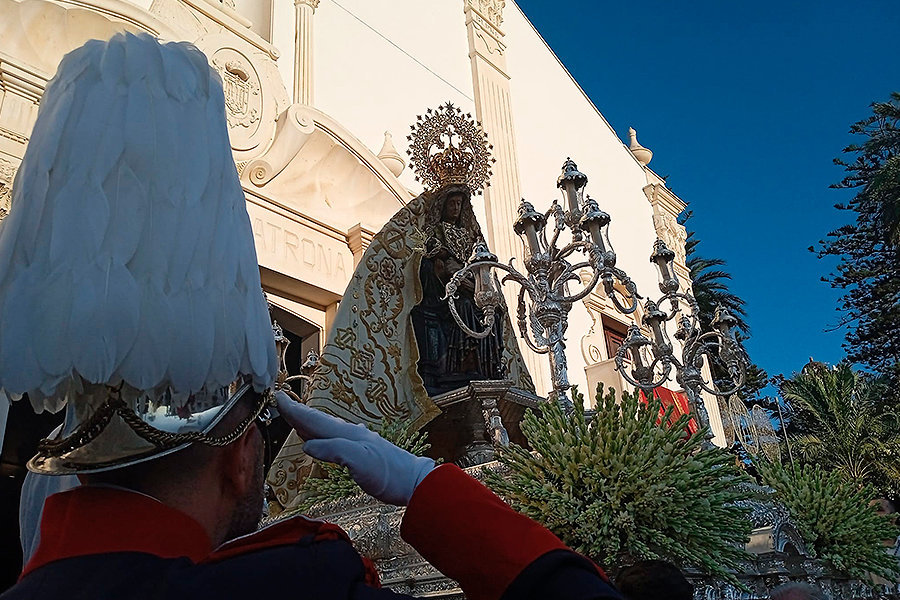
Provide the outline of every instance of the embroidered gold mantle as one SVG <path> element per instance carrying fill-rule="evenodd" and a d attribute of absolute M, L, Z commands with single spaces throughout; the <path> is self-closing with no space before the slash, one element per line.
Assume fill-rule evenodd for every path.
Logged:
<path fill-rule="evenodd" d="M 343 296 L 317 368 L 308 387 L 307 397 L 309 405 L 350 421 L 377 424 L 387 417 L 396 420 L 411 420 L 416 431 L 442 412 L 428 396 L 416 368 L 419 358 L 419 352 L 409 313 L 422 299 L 419 270 L 425 246 L 426 231 L 431 225 L 429 215 L 441 214 L 436 202 L 443 202 L 444 194 L 425 192 L 398 211 L 374 238 L 364 254 Z M 269 471 L 268 482 L 274 491 L 277 504 L 272 512 L 291 508 L 296 502 L 300 483 L 309 473 L 311 461 L 302 451 L 302 441 L 292 432 Z M 517 388 L 533 392 L 534 387 L 518 348 L 508 315 L 504 326 L 503 359 L 509 377 Z M 474 238 L 482 234 L 475 222 Z"/>

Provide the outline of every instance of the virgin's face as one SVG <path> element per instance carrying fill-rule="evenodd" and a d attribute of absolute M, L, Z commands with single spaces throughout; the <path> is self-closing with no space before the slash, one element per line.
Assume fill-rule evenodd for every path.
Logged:
<path fill-rule="evenodd" d="M 442 217 L 444 221 L 448 221 L 454 223 L 458 222 L 461 212 L 461 207 L 463 200 L 463 195 L 460 193 L 451 193 L 446 199 L 444 204 Z"/>

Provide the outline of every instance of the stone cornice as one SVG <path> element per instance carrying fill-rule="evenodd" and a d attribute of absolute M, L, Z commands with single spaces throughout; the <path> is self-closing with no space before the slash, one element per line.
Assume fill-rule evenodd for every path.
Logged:
<path fill-rule="evenodd" d="M 25 64 L 13 62 L 6 55 L 0 55 L 0 85 L 4 91 L 14 93 L 33 102 L 38 103 L 50 78 L 38 69 Z"/>
<path fill-rule="evenodd" d="M 152 35 L 165 38 L 171 35 L 171 31 L 146 11 L 133 4 L 116 0 L 57 0 L 60 4 L 84 9 L 101 14 L 113 21 L 119 21 L 148 32 Z"/>
<path fill-rule="evenodd" d="M 267 54 L 273 59 L 278 59 L 280 55 L 279 51 L 271 44 L 250 29 L 251 22 L 233 10 L 221 3 L 209 0 L 179 0 L 187 6 L 226 28 L 232 33 Z"/>
<path fill-rule="evenodd" d="M 658 205 L 674 216 L 679 215 L 688 205 L 663 184 L 649 184 L 642 189 L 652 205 Z"/>

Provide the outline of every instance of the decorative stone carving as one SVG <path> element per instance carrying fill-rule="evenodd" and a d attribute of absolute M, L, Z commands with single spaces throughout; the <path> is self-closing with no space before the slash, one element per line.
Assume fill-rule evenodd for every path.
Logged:
<path fill-rule="evenodd" d="M 506 4 L 505 0 L 467 0 L 467 5 L 477 11 L 486 23 L 495 28 L 499 31 L 501 25 L 503 20 L 503 10 Z"/>
<path fill-rule="evenodd" d="M 211 60 L 212 65 L 218 70 L 222 78 L 226 109 L 226 114 L 232 146 L 236 149 L 245 149 L 259 127 L 260 115 L 262 108 L 262 96 L 259 76 L 247 57 L 232 48 L 221 48 L 214 53 Z"/>
<path fill-rule="evenodd" d="M 385 130 L 383 145 L 377 156 L 388 168 L 395 176 L 399 176 L 405 168 L 405 161 L 394 145 L 391 133 Z"/>
<path fill-rule="evenodd" d="M 678 223 L 676 217 L 670 214 L 663 213 L 653 215 L 653 224 L 659 238 L 663 240 L 669 248 L 675 252 L 676 256 L 676 263 L 682 265 L 686 265 L 685 244 L 687 237 L 686 227 Z"/>
<path fill-rule="evenodd" d="M 250 162 L 245 170 L 250 181 L 255 185 L 260 187 L 266 184 L 282 171 L 286 166 L 297 154 L 315 130 L 315 123 L 313 115 L 301 105 L 294 104 L 276 119 L 276 131 L 274 141 L 265 154 Z"/>
<path fill-rule="evenodd" d="M 302 5 L 310 6 L 314 10 L 319 7 L 320 0 L 294 0 L 295 6 Z"/>
<path fill-rule="evenodd" d="M 591 329 L 581 338 L 581 352 L 586 365 L 595 364 L 605 359 L 605 352 L 601 349 L 606 344 L 603 337 L 602 314 L 604 309 L 614 311 L 615 309 L 605 295 L 601 294 L 596 290 L 584 300 L 584 304 L 592 321 Z"/>
<path fill-rule="evenodd" d="M 9 213 L 11 205 L 12 195 L 12 184 L 16 173 L 17 167 L 8 161 L 0 159 L 0 221 Z"/>
<path fill-rule="evenodd" d="M 629 148 L 635 157 L 642 166 L 647 166 L 651 160 L 653 155 L 652 151 L 642 146 L 638 141 L 636 132 L 634 128 L 629 128 L 630 143 Z"/>

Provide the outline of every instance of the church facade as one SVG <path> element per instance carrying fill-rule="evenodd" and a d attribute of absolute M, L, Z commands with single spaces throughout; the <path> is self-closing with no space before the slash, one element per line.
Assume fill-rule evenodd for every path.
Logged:
<path fill-rule="evenodd" d="M 472 205 L 492 251 L 504 262 L 514 256 L 520 266 L 524 247 L 511 228 L 521 197 L 545 211 L 556 191 L 561 164 L 570 156 L 589 178 L 586 190 L 612 218 L 610 234 L 619 262 L 645 296 L 657 293 L 656 274 L 648 259 L 657 236 L 676 252 L 675 268 L 684 287 L 690 282 L 684 255 L 685 230 L 675 219 L 686 206 L 648 166 L 652 154 L 632 137 L 629 146 L 620 139 L 513 0 L 208 0 L 0 0 L 0 219 L 8 211 L 15 172 L 24 153 L 43 90 L 63 55 L 91 38 L 106 38 L 118 31 L 147 32 L 166 40 L 187 40 L 199 46 L 222 76 L 233 155 L 247 199 L 264 286 L 281 325 L 299 340 L 299 357 L 322 346 L 342 296 L 369 242 L 393 214 L 422 190 L 406 163 L 406 136 L 417 115 L 449 101 L 476 116 L 486 131 L 496 159 L 490 186 Z M 598 382 L 621 389 L 628 387 L 615 368 L 613 356 L 629 325 L 641 316 L 620 314 L 599 287 L 571 310 L 568 332 L 569 379 L 581 389 L 593 390 Z M 548 361 L 519 344 L 539 395 L 545 395 L 551 386 Z M 716 442 L 724 446 L 724 433 L 716 399 L 704 397 Z M 0 401 L 0 432 L 6 431 L 8 404 Z M 515 307 L 516 291 L 508 289 L 506 303 Z"/>

